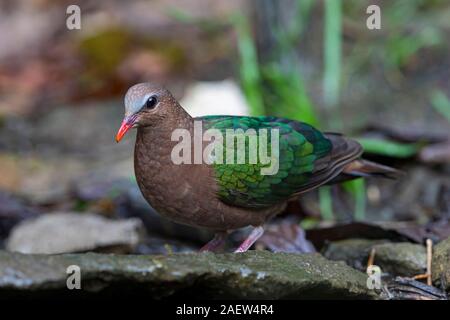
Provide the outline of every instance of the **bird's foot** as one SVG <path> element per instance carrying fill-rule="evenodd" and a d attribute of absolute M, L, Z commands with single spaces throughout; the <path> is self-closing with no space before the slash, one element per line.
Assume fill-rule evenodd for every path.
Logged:
<path fill-rule="evenodd" d="M 221 233 L 216 233 L 213 239 L 211 240 L 200 249 L 200 252 L 210 251 L 213 252 L 219 249 L 224 245 L 227 235 L 227 233 L 225 232 L 219 232 Z"/>
<path fill-rule="evenodd" d="M 250 234 L 241 244 L 235 251 L 236 252 L 234 253 L 245 252 L 262 236 L 264 232 L 264 230 L 262 226 L 261 226 L 254 228 Z"/>

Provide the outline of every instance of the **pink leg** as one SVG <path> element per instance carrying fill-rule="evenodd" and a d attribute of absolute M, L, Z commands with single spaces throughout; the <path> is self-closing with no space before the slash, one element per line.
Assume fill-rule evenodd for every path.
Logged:
<path fill-rule="evenodd" d="M 245 241 L 241 243 L 241 245 L 235 251 L 236 253 L 241 252 L 245 252 L 262 236 L 264 232 L 264 230 L 262 226 L 258 226 L 260 227 L 255 227 Z"/>
<path fill-rule="evenodd" d="M 216 233 L 213 239 L 211 240 L 200 249 L 200 252 L 209 251 L 213 252 L 219 248 L 222 247 L 225 242 L 227 235 L 227 233 L 225 232 L 219 232 L 221 233 Z"/>

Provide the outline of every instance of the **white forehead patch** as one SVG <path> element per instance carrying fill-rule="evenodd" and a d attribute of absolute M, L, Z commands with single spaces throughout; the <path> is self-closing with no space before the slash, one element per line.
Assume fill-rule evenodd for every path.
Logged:
<path fill-rule="evenodd" d="M 149 83 L 140 83 L 129 88 L 125 96 L 124 102 L 125 104 L 125 115 L 128 116 L 136 113 L 141 110 L 148 98 L 160 90 L 160 88 L 156 86 Z"/>

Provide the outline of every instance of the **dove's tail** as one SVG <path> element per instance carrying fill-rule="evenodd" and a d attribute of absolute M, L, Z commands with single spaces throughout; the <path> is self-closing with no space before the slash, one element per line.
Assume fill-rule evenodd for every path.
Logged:
<path fill-rule="evenodd" d="M 328 184 L 332 184 L 355 179 L 359 177 L 378 177 L 392 179 L 396 179 L 404 175 L 404 172 L 378 163 L 359 158 L 353 161 L 346 165 L 340 174 L 329 182 Z"/>
<path fill-rule="evenodd" d="M 401 171 L 385 165 L 363 159 L 357 159 L 348 164 L 343 170 L 343 173 L 359 177 L 364 177 L 371 176 L 387 178 L 394 179 L 401 177 L 404 173 Z"/>

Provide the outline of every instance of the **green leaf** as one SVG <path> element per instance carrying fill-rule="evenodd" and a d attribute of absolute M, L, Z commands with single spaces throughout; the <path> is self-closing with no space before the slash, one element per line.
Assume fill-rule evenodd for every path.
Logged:
<path fill-rule="evenodd" d="M 303 221 L 300 222 L 300 226 L 303 230 L 307 230 L 316 228 L 318 225 L 320 221 L 318 219 L 310 217 L 307 217 L 301 220 Z"/>
<path fill-rule="evenodd" d="M 407 158 L 416 155 L 420 150 L 423 144 L 419 143 L 401 143 L 388 140 L 373 138 L 355 138 L 363 147 L 365 152 L 370 153 L 386 156 L 397 158 Z"/>

